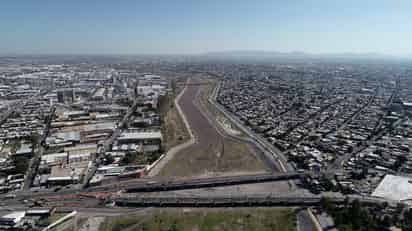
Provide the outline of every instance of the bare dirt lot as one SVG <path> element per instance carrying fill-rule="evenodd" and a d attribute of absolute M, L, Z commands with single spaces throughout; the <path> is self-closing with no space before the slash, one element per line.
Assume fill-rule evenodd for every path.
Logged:
<path fill-rule="evenodd" d="M 266 170 L 264 164 L 253 154 L 254 150 L 247 145 L 241 142 L 223 137 L 217 132 L 215 128 L 207 119 L 196 104 L 195 100 L 201 88 L 208 85 L 189 85 L 186 90 L 179 103 L 183 111 L 194 134 L 196 140 L 195 144 L 181 151 L 175 155 L 173 159 L 169 161 L 159 173 L 160 176 L 179 177 L 212 176 L 224 174 L 229 175 L 242 173 L 261 172 Z M 192 79 L 191 84 L 201 81 L 197 79 Z"/>
<path fill-rule="evenodd" d="M 189 139 L 189 134 L 185 126 L 183 121 L 174 105 L 175 94 L 170 93 L 164 97 L 161 102 L 160 109 L 161 116 L 163 119 L 162 127 L 163 139 L 163 147 L 166 152 L 171 148 L 177 145 L 181 144 L 185 142 Z"/>

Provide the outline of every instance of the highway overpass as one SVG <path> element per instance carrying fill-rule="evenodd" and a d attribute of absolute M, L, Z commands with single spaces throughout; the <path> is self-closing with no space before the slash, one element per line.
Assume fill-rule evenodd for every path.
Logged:
<path fill-rule="evenodd" d="M 245 184 L 266 182 L 275 181 L 282 181 L 286 180 L 299 179 L 305 176 L 305 173 L 290 172 L 292 173 L 259 174 L 251 175 L 235 176 L 204 178 L 186 180 L 166 181 L 150 181 L 145 183 L 139 184 L 135 184 L 131 186 L 126 187 L 123 191 L 127 193 L 140 192 L 168 191 L 173 190 L 180 190 L 197 188 L 212 187 L 235 185 Z"/>
<path fill-rule="evenodd" d="M 252 195 L 248 196 L 216 196 L 212 197 L 208 196 L 181 196 L 177 197 L 165 196 L 149 196 L 127 197 L 121 197 L 113 199 L 113 200 L 117 206 L 132 207 L 240 207 L 273 206 L 314 206 L 319 205 L 322 197 L 320 196 L 291 196 L 261 195 Z M 349 201 L 357 199 L 364 204 L 377 204 L 385 202 L 385 200 L 371 197 L 351 196 L 347 197 Z M 344 196 L 337 196 L 333 197 L 328 197 L 331 202 L 337 204 L 341 204 L 345 203 L 346 197 Z"/>

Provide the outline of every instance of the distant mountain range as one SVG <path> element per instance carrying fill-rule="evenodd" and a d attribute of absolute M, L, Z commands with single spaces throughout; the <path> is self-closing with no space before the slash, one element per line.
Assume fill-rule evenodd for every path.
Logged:
<path fill-rule="evenodd" d="M 294 52 L 287 52 L 265 51 L 253 50 L 247 51 L 236 50 L 232 51 L 210 52 L 201 55 L 211 58 L 236 59 L 292 59 L 363 59 L 368 60 L 372 59 L 387 60 L 401 60 L 405 59 L 412 60 L 412 55 L 408 56 L 400 56 L 388 55 L 377 53 L 339 53 L 319 54 L 315 54 L 302 52 L 298 51 Z"/>
<path fill-rule="evenodd" d="M 190 61 L 198 60 L 201 61 L 221 61 L 254 63 L 259 62 L 280 62 L 284 61 L 297 62 L 317 61 L 321 62 L 328 61 L 333 62 L 360 61 L 369 62 L 384 61 L 406 63 L 412 63 L 412 54 L 399 56 L 382 54 L 380 53 L 338 53 L 320 54 L 308 53 L 299 51 L 291 52 L 263 51 L 261 50 L 234 50 L 230 51 L 222 51 L 193 54 L 123 54 L 64 54 L 60 54 L 28 55 L 21 54 L 9 55 L 0 55 L 0 63 L 9 62 L 15 62 L 12 60 L 17 59 L 22 60 L 27 59 L 27 62 L 33 62 L 34 59 L 37 62 L 54 62 L 61 63 L 62 61 L 67 62 L 79 62 L 79 60 L 87 61 L 94 60 L 92 61 L 106 62 L 119 59 L 128 60 L 139 59 L 143 60 L 152 59 L 158 60 L 163 58 L 164 59 Z"/>

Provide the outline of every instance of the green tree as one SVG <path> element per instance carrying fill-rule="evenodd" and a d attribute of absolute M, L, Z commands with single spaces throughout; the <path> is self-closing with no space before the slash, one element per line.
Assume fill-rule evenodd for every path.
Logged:
<path fill-rule="evenodd" d="M 110 155 L 105 155 L 105 165 L 112 164 L 114 161 L 115 160 L 112 155 L 108 154 Z"/>
<path fill-rule="evenodd" d="M 134 152 L 127 152 L 126 154 L 121 161 L 122 166 L 123 165 L 127 165 L 132 163 L 135 162 L 136 158 L 137 158 L 137 154 Z"/>
<path fill-rule="evenodd" d="M 401 227 L 403 231 L 412 231 L 412 209 L 408 209 L 408 210 L 404 212 L 403 216 L 402 223 Z"/>
<path fill-rule="evenodd" d="M 326 197 L 322 197 L 320 201 L 320 205 L 322 209 L 326 211 L 327 213 L 331 213 L 334 209 L 334 205 L 331 203 L 330 199 Z"/>
<path fill-rule="evenodd" d="M 361 212 L 361 205 L 359 201 L 359 200 L 355 199 L 357 200 L 353 200 L 349 209 L 348 210 L 347 214 L 349 219 L 351 220 L 352 226 L 355 230 L 360 230 L 362 222 L 361 217 L 362 219 Z"/>
<path fill-rule="evenodd" d="M 18 173 L 25 174 L 28 168 L 29 164 L 29 159 L 25 157 L 21 156 L 18 156 L 13 158 L 13 163 L 15 167 L 15 171 L 16 175 Z"/>
<path fill-rule="evenodd" d="M 382 229 L 386 229 L 386 230 L 390 228 L 392 221 L 391 222 L 391 217 L 387 215 L 385 215 L 380 223 L 380 225 Z"/>
<path fill-rule="evenodd" d="M 168 230 L 169 231 L 178 231 L 179 229 L 177 225 L 177 223 L 175 220 Z"/>

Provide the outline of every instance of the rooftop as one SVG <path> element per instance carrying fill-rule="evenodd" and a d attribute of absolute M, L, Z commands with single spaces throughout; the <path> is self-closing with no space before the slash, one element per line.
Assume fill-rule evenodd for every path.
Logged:
<path fill-rule="evenodd" d="M 161 139 L 162 137 L 160 130 L 155 132 L 138 132 L 126 133 L 122 133 L 120 137 L 119 136 L 119 140 L 136 139 Z"/>
<path fill-rule="evenodd" d="M 384 199 L 398 200 L 396 201 L 412 199 L 412 178 L 387 174 L 372 194 L 372 196 L 386 198 Z"/>

